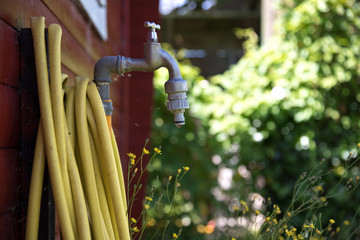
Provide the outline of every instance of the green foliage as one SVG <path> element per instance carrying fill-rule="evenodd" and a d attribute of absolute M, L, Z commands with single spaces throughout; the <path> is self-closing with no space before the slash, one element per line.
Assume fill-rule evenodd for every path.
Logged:
<path fill-rule="evenodd" d="M 238 204 L 234 205 L 232 211 L 232 217 L 239 217 L 243 220 L 243 224 L 237 227 L 227 227 L 226 231 L 226 235 L 234 236 L 238 239 L 265 240 L 291 239 L 295 240 L 300 239 L 352 239 L 360 234 L 359 216 L 358 218 L 359 211 L 357 211 L 353 218 L 338 222 L 333 219 L 339 220 L 337 214 L 333 214 L 332 218 L 324 219 L 322 212 L 326 211 L 333 199 L 340 195 L 350 195 L 360 186 L 360 177 L 356 177 L 355 179 L 346 177 L 353 167 L 359 163 L 359 146 L 355 152 L 349 154 L 345 166 L 345 170 L 335 185 L 324 188 L 327 178 L 335 174 L 333 171 L 329 171 L 329 167 L 324 160 L 316 164 L 310 172 L 304 172 L 297 180 L 293 189 L 290 203 L 287 208 L 282 209 L 269 198 L 263 201 L 263 206 L 259 208 L 258 200 L 242 201 Z M 302 221 L 298 220 L 301 215 Z"/>
<path fill-rule="evenodd" d="M 179 169 L 178 168 L 174 177 L 170 176 L 167 181 L 165 189 L 161 184 L 156 186 L 154 184 L 146 197 L 142 200 L 143 206 L 140 216 L 136 219 L 132 217 L 133 203 L 137 200 L 139 191 L 143 187 L 140 183 L 143 176 L 154 159 L 159 159 L 161 154 L 161 149 L 156 147 L 154 149 L 154 153 L 146 163 L 144 160 L 144 156 L 150 154 L 150 151 L 145 148 L 149 140 L 146 140 L 145 145 L 141 154 L 138 158 L 132 153 L 128 153 L 129 160 L 127 186 L 127 208 L 130 236 L 131 239 L 143 239 L 144 234 L 146 234 L 153 239 L 159 239 L 163 240 L 169 238 L 168 227 L 171 223 L 170 219 L 173 215 L 175 203 L 179 202 L 183 198 L 178 193 L 181 185 L 180 183 L 182 179 L 190 169 L 188 166 Z M 182 229 L 180 228 L 170 236 L 174 239 L 178 238 L 181 234 Z M 150 235 L 144 231 L 149 228 L 153 230 Z M 164 192 L 166 196 L 162 196 Z M 163 214 L 159 214 L 160 211 Z"/>
<path fill-rule="evenodd" d="M 153 144 L 162 145 L 164 157 L 168 162 L 154 161 L 150 176 L 153 182 L 158 175 L 161 183 L 171 171 L 183 165 L 189 165 L 193 171 L 184 182 L 187 190 L 183 193 L 185 200 L 193 202 L 192 211 L 179 210 L 175 218 L 182 219 L 188 217 L 192 220 L 187 230 L 182 233 L 182 237 L 186 240 L 186 232 L 191 236 L 196 232 L 195 225 L 204 224 L 215 216 L 224 215 L 233 201 L 246 200 L 250 194 L 257 192 L 264 196 L 270 196 L 282 208 L 288 205 L 291 198 L 291 193 L 297 178 L 302 172 L 312 168 L 318 160 L 324 158 L 327 164 L 334 169 L 335 177 L 327 179 L 325 185 L 334 185 L 343 173 L 348 154 L 353 150 L 359 141 L 360 127 L 359 109 L 360 93 L 359 89 L 360 61 L 360 5 L 353 0 L 282 0 L 279 6 L 280 18 L 276 26 L 278 34 L 263 46 L 257 47 L 254 43 L 256 36 L 248 30 L 239 30 L 236 35 L 247 37 L 246 53 L 240 61 L 224 73 L 207 80 L 200 76 L 199 69 L 194 67 L 178 53 L 181 70 L 189 85 L 189 95 L 190 111 L 186 112 L 187 124 L 179 130 L 172 125 L 172 117 L 165 107 L 166 97 L 162 86 L 167 79 L 166 70 L 160 68 L 155 77 L 155 94 L 154 127 L 152 137 Z M 339 220 L 353 216 L 359 207 L 360 194 L 355 192 L 351 196 L 346 194 L 336 197 L 323 214 L 325 219 L 333 218 L 334 212 Z M 232 171 L 232 184 L 230 188 L 218 186 L 218 173 L 224 168 Z M 350 174 L 355 176 L 359 174 L 359 167 L 355 166 Z"/>
<path fill-rule="evenodd" d="M 186 125 L 180 128 L 175 127 L 173 123 L 173 116 L 166 108 L 166 96 L 163 85 L 168 78 L 167 69 L 163 68 L 156 71 L 154 80 L 155 94 L 155 100 L 153 114 L 154 124 L 151 139 L 153 145 L 162 146 L 162 159 L 155 158 L 149 168 L 149 186 L 154 186 L 158 187 L 161 195 L 166 196 L 166 191 L 161 192 L 160 186 L 165 186 L 175 169 L 178 169 L 185 165 L 190 166 L 191 170 L 187 177 L 182 180 L 182 185 L 187 187 L 183 190 L 181 188 L 180 196 L 175 198 L 173 205 L 173 210 L 170 217 L 176 224 L 169 223 L 168 232 L 176 232 L 177 227 L 187 228 L 181 235 L 182 240 L 192 237 L 196 238 L 196 226 L 209 218 L 209 208 L 212 197 L 208 187 L 216 184 L 216 168 L 211 163 L 210 157 L 213 150 L 208 145 L 207 140 L 208 132 L 200 121 L 194 116 L 189 116 L 189 112 L 185 113 L 186 121 Z M 190 92 L 198 86 L 203 79 L 200 75 L 200 70 L 192 66 L 188 60 L 181 58 L 182 52 L 179 52 L 177 55 L 183 78 L 187 80 Z M 167 215 L 165 211 L 159 210 L 157 213 L 158 227 L 165 224 L 162 219 Z M 188 94 L 190 105 L 194 106 L 197 100 L 192 93 Z M 163 44 L 163 47 L 173 54 L 169 46 Z M 152 230 L 157 232 L 156 226 Z"/>

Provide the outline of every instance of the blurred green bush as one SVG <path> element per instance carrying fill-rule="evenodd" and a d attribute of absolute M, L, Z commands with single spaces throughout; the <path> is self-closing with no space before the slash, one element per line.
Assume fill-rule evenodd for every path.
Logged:
<path fill-rule="evenodd" d="M 235 30 L 237 36 L 248 38 L 244 45 L 246 53 L 240 61 L 225 72 L 206 80 L 200 74 L 200 70 L 184 59 L 181 51 L 176 53 L 184 79 L 188 80 L 190 109 L 186 114 L 186 126 L 177 129 L 172 122 L 172 114 L 165 109 L 166 96 L 162 86 L 167 79 L 167 72 L 164 68 L 157 71 L 154 78 L 155 90 L 155 100 L 153 114 L 153 129 L 151 142 L 155 146 L 162 146 L 163 160 L 155 159 L 150 168 L 150 186 L 161 186 L 174 170 L 185 165 L 191 168 L 188 175 L 183 180 L 183 191 L 173 215 L 176 224 L 168 228 L 183 227 L 182 239 L 202 239 L 201 233 L 211 232 L 213 228 L 210 220 L 225 215 L 241 200 L 246 200 L 256 192 L 265 197 L 270 197 L 282 208 L 286 208 L 290 201 L 292 189 L 298 177 L 301 173 L 310 169 L 320 160 L 324 158 L 329 167 L 334 168 L 335 178 L 328 178 L 324 188 L 334 185 L 337 179 L 344 171 L 344 164 L 350 152 L 356 148 L 360 133 L 360 117 L 359 113 L 360 91 L 360 7 L 356 0 L 281 0 L 278 9 L 279 17 L 276 27 L 277 34 L 265 44 L 258 47 L 256 34 L 250 30 Z M 322 213 L 325 219 L 336 218 L 340 221 L 354 215 L 360 205 L 360 193 L 354 192 L 351 196 L 345 194 L 333 199 Z M 359 175 L 360 168 L 356 165 L 350 173 L 355 176 Z M 159 211 L 158 222 L 164 213 Z"/>

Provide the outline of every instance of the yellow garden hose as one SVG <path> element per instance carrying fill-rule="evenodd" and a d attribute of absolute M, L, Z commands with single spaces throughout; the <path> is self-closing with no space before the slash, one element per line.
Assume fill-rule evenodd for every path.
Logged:
<path fill-rule="evenodd" d="M 40 211 L 42 190 L 45 165 L 45 152 L 43 136 L 42 127 L 41 120 L 38 127 L 38 131 L 34 156 L 30 188 L 29 192 L 31 193 L 29 197 L 28 206 L 27 219 L 33 219 L 26 222 L 26 230 L 27 228 L 25 239 L 37 239 L 38 234 Z"/>
<path fill-rule="evenodd" d="M 74 86 L 66 86 L 65 91 L 65 107 L 66 119 L 68 127 L 68 135 L 69 135 L 72 148 L 75 149 L 75 141 L 76 137 L 75 124 L 75 114 L 74 95 Z"/>
<path fill-rule="evenodd" d="M 122 196 L 121 192 L 125 192 L 125 189 L 121 189 L 121 184 L 119 183 L 119 179 L 114 155 L 112 147 L 111 139 L 108 128 L 106 118 L 101 99 L 99 95 L 96 87 L 94 83 L 90 83 L 87 89 L 87 95 L 94 113 L 95 121 L 98 127 L 98 130 L 101 147 L 103 150 L 103 160 L 105 164 L 106 172 L 107 177 L 109 182 L 111 197 L 114 209 L 116 222 L 118 231 L 119 231 L 120 239 L 130 239 L 127 220 L 126 208 L 124 208 L 124 201 L 126 204 L 126 196 Z"/>
<path fill-rule="evenodd" d="M 99 162 L 98 156 L 95 145 L 94 140 L 94 138 L 90 130 L 89 131 L 91 152 L 94 166 L 94 170 L 96 181 L 96 187 L 98 192 L 99 200 L 100 207 L 104 222 L 107 233 L 109 235 L 109 239 L 110 239 L 114 240 L 115 238 L 114 230 L 112 226 L 112 224 L 109 206 L 107 200 L 106 193 L 102 178 L 101 169 Z"/>
<path fill-rule="evenodd" d="M 49 56 L 50 78 L 51 79 L 50 84 L 51 97 L 54 120 L 55 134 L 58 151 L 60 166 L 64 187 L 64 189 L 67 194 L 65 195 L 72 225 L 76 239 L 78 235 L 75 220 L 75 212 L 70 184 L 67 167 L 65 137 L 63 113 L 64 112 L 63 95 L 62 85 L 61 68 L 61 39 L 62 31 L 60 26 L 56 24 L 51 24 L 48 29 L 49 41 L 50 48 L 49 49 Z"/>
<path fill-rule="evenodd" d="M 85 186 L 85 190 L 86 196 L 89 202 L 90 217 L 93 224 L 93 233 L 95 239 L 105 239 L 105 229 L 103 229 L 102 218 L 96 184 L 94 172 L 93 161 L 91 156 L 90 137 L 89 137 L 87 121 L 86 116 L 86 89 L 88 82 L 87 78 L 76 77 L 75 82 L 75 102 L 76 124 L 77 131 L 79 143 L 81 165 L 84 175 Z"/>
<path fill-rule="evenodd" d="M 50 82 L 48 76 L 45 42 L 45 17 L 30 18 L 33 37 L 35 60 L 41 117 L 36 144 L 31 181 L 28 207 L 26 231 L 26 240 L 33 240 L 38 239 L 38 232 L 42 186 L 44 172 L 45 160 L 47 161 L 57 214 L 59 219 L 61 235 L 62 239 L 101 240 L 106 239 L 129 240 L 130 238 L 124 181 L 119 154 L 111 124 L 111 116 L 106 116 L 103 107 L 98 91 L 94 83 L 89 83 L 88 78 L 76 77 L 74 86 L 64 86 L 66 76 L 61 75 L 61 29 L 59 25 L 53 24 L 48 27 L 49 41 L 49 52 Z"/>
<path fill-rule="evenodd" d="M 118 174 L 121 191 L 121 196 L 126 196 L 126 192 L 123 173 L 121 163 L 119 152 L 116 141 L 113 129 L 111 129 L 111 139 L 114 153 L 117 170 Z M 124 207 L 124 209 L 127 209 L 126 200 L 127 199 L 123 199 Z"/>
<path fill-rule="evenodd" d="M 74 199 L 75 212 L 79 237 L 82 240 L 91 239 L 91 235 L 86 204 L 83 188 L 81 183 L 80 174 L 79 174 L 74 154 L 73 152 L 69 135 L 66 135 L 67 152 L 67 156 L 69 169 L 69 175 L 71 182 L 71 186 Z"/>
<path fill-rule="evenodd" d="M 51 102 L 50 90 L 48 77 L 45 41 L 45 20 L 43 16 L 39 18 L 31 18 L 31 23 L 34 46 L 35 63 L 36 67 L 39 100 L 42 123 L 46 154 L 49 170 L 51 183 L 53 191 L 55 204 L 59 219 L 62 234 L 65 239 L 75 239 L 74 231 L 71 224 L 70 216 L 66 200 L 64 187 L 60 167 L 58 151 L 56 141 L 54 125 Z"/>
<path fill-rule="evenodd" d="M 91 130 L 91 134 L 93 137 L 96 152 L 100 158 L 103 158 L 103 150 L 101 147 L 100 140 L 98 132 L 96 125 L 94 114 L 93 114 L 89 100 L 87 100 L 87 117 L 89 126 Z M 114 234 L 116 239 L 118 239 L 118 232 L 116 222 L 114 209 L 111 196 L 109 182 L 108 178 L 106 174 L 102 174 L 103 180 L 103 184 L 105 191 L 107 199 L 108 209 L 109 207 L 110 218 L 112 223 Z M 106 173 L 106 167 L 104 161 L 99 161 L 99 168 L 102 173 Z"/>

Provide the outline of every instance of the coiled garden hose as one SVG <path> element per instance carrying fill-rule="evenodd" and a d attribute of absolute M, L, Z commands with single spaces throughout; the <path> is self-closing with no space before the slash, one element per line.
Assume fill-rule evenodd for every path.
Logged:
<path fill-rule="evenodd" d="M 100 239 L 130 240 L 124 180 L 118 151 L 113 131 L 111 127 L 111 117 L 105 115 L 100 96 L 94 83 L 89 83 L 89 79 L 82 77 L 76 77 L 74 86 L 64 86 L 67 78 L 61 75 L 61 27 L 55 23 L 48 27 L 49 41 L 49 57 L 50 81 L 48 75 L 45 42 L 45 21 L 44 17 L 31 18 L 31 27 L 33 36 L 35 60 L 41 117 L 36 144 L 30 188 L 27 217 L 26 234 L 26 240 L 38 239 L 38 233 L 42 185 L 46 157 L 54 197 L 55 205 L 59 220 L 62 239 Z"/>

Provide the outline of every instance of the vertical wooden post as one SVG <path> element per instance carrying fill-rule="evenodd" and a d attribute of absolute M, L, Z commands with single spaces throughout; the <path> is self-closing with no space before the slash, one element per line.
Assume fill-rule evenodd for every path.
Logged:
<path fill-rule="evenodd" d="M 261 0 L 261 44 L 264 44 L 269 38 L 273 36 L 274 32 L 274 22 L 276 17 L 276 13 L 273 6 L 274 2 L 273 0 Z"/>

